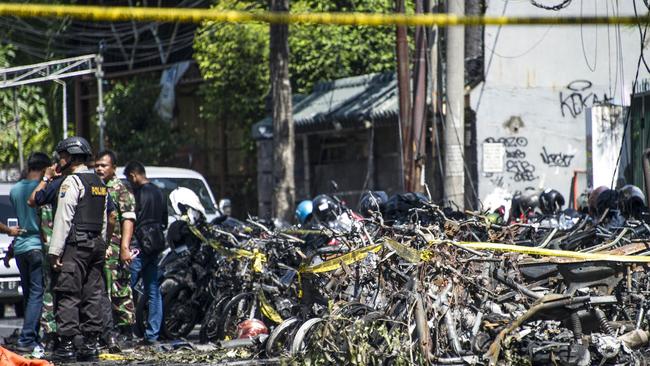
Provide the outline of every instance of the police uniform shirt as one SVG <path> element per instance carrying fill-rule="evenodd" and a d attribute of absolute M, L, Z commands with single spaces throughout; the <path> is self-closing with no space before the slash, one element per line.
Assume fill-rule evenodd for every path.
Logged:
<path fill-rule="evenodd" d="M 41 190 L 36 192 L 34 196 L 34 201 L 37 206 L 43 206 L 48 204 L 56 206 L 58 199 L 59 190 L 62 183 L 65 177 L 60 176 L 54 178 L 49 182 L 45 188 Z M 107 212 L 109 215 L 116 210 L 115 204 L 111 196 L 109 194 L 107 205 Z"/>
<path fill-rule="evenodd" d="M 79 165 L 71 174 L 64 178 L 59 191 L 57 210 L 55 215 L 51 242 L 49 250 L 49 255 L 61 256 L 64 250 L 67 237 L 71 229 L 76 207 L 80 199 L 86 194 L 84 186 L 80 179 L 74 174 L 79 173 L 89 173 L 94 174 L 94 171 L 89 169 L 84 165 Z M 101 234 L 104 239 L 106 237 L 107 223 L 107 215 L 103 215 L 102 229 Z"/>

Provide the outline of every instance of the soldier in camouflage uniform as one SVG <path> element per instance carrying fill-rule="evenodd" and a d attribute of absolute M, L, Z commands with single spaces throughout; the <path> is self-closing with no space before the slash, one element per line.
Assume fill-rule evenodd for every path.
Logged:
<path fill-rule="evenodd" d="M 95 165 L 96 172 L 104 181 L 111 197 L 116 207 L 118 223 L 114 228 L 107 252 L 105 266 L 105 275 L 107 283 L 107 288 L 112 305 L 113 323 L 128 340 L 132 335 L 132 329 L 135 319 L 135 312 L 131 287 L 129 265 L 131 260 L 130 243 L 135 221 L 135 200 L 134 196 L 120 179 L 115 176 L 116 162 L 116 156 L 114 152 L 109 150 L 98 153 Z"/>
<path fill-rule="evenodd" d="M 135 198 L 122 181 L 115 176 L 116 163 L 116 156 L 114 152 L 109 150 L 98 153 L 95 165 L 97 174 L 104 180 L 110 195 L 117 208 L 117 217 L 119 224 L 115 225 L 106 256 L 105 273 L 107 284 L 107 289 L 112 302 L 113 322 L 123 333 L 130 333 L 133 324 L 135 319 L 132 292 L 130 285 L 130 272 L 128 266 L 131 260 L 130 245 L 135 219 Z"/>
<path fill-rule="evenodd" d="M 44 288 L 43 303 L 43 308 L 40 323 L 42 330 L 49 338 L 56 333 L 57 329 L 54 311 L 54 299 L 51 287 L 51 268 L 48 260 L 48 256 L 44 254 L 44 267 L 43 284 Z M 49 248 L 49 243 L 52 235 L 53 217 L 54 216 L 52 206 L 48 204 L 44 206 L 39 207 L 39 215 L 41 219 L 41 232 L 43 243 L 43 252 L 48 254 Z"/>

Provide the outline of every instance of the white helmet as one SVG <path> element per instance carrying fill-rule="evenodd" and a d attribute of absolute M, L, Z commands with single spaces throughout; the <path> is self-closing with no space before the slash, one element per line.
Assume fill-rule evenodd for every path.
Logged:
<path fill-rule="evenodd" d="M 198 197 L 192 190 L 184 187 L 178 187 L 171 192 L 169 196 L 172 206 L 176 214 L 180 216 L 184 214 L 187 209 L 187 215 L 189 216 L 192 223 L 196 222 L 199 213 L 204 216 L 206 215 L 205 210 Z M 181 203 L 185 208 L 181 207 Z"/>

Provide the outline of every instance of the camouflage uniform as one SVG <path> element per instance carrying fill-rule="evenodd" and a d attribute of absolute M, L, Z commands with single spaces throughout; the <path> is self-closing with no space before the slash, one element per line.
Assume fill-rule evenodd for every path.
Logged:
<path fill-rule="evenodd" d="M 121 327 L 127 327 L 133 325 L 135 320 L 135 310 L 130 282 L 130 271 L 128 267 L 123 265 L 120 260 L 121 228 L 121 223 L 126 219 L 130 219 L 135 220 L 135 200 L 134 196 L 128 189 L 120 179 L 115 177 L 106 183 L 109 193 L 117 209 L 117 222 L 112 233 L 104 268 L 107 285 L 108 294 L 111 299 L 113 314 L 114 325 Z"/>
<path fill-rule="evenodd" d="M 54 299 L 51 287 L 51 268 L 49 264 L 49 259 L 47 254 L 49 250 L 49 245 L 52 233 L 53 221 L 53 217 L 54 215 L 52 206 L 50 204 L 39 207 L 39 214 L 41 221 L 41 231 L 43 246 L 44 261 L 43 262 L 43 284 L 44 288 L 42 313 L 40 323 L 41 327 L 46 334 L 51 333 L 56 333 L 57 328 L 54 311 Z"/>

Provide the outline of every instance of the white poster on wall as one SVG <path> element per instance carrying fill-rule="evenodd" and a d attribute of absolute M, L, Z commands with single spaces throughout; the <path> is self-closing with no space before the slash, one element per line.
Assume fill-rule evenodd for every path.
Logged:
<path fill-rule="evenodd" d="M 504 170 L 504 165 L 505 147 L 503 143 L 486 143 L 488 142 L 482 144 L 483 158 L 483 173 L 502 173 Z"/>

